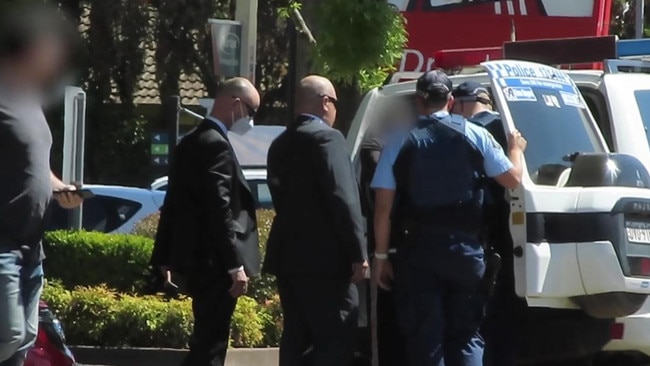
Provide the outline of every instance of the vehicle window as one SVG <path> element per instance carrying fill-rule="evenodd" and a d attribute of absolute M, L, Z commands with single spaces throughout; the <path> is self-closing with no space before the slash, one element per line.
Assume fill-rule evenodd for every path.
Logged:
<path fill-rule="evenodd" d="M 99 195 L 83 201 L 82 228 L 87 231 L 95 231 L 108 233 L 118 229 L 125 223 L 135 215 L 142 206 L 139 202 L 113 197 Z M 66 229 L 70 227 L 70 215 L 71 211 L 63 209 L 57 204 L 53 203 L 50 207 L 50 214 L 48 226 L 48 231 Z"/>
<path fill-rule="evenodd" d="M 524 100 L 507 102 L 517 129 L 527 138 L 528 143 L 525 155 L 528 172 L 533 182 L 540 185 L 555 185 L 562 172 L 571 166 L 567 158 L 577 152 L 602 152 L 603 148 L 599 142 L 586 109 L 565 104 L 559 90 L 537 87 L 533 87 L 534 99 L 531 94 Z"/>
<path fill-rule="evenodd" d="M 48 219 L 47 231 L 63 230 L 69 228 L 71 218 L 70 213 L 71 211 L 61 208 L 56 202 L 52 202 L 48 209 Z"/>
<path fill-rule="evenodd" d="M 158 191 L 166 191 L 167 189 L 167 184 L 166 184 L 162 186 L 161 186 L 156 189 Z"/>
<path fill-rule="evenodd" d="M 111 232 L 119 228 L 138 212 L 142 206 L 139 202 L 113 197 L 98 195 L 83 202 L 83 212 L 82 225 L 84 229 L 88 231 Z"/>
<path fill-rule="evenodd" d="M 613 137 L 608 112 L 606 108 L 606 102 L 604 97 L 600 91 L 594 88 L 588 87 L 579 87 L 579 89 L 601 132 L 607 143 L 611 151 L 614 147 L 613 142 Z"/>
<path fill-rule="evenodd" d="M 650 144 L 650 137 L 648 133 L 650 126 L 650 90 L 636 90 L 634 93 L 638 108 L 643 122 L 646 135 L 646 139 Z"/>

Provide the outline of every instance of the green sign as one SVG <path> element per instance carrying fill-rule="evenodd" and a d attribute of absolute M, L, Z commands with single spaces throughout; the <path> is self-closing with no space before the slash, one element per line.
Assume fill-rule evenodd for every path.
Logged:
<path fill-rule="evenodd" d="M 169 151 L 169 146 L 166 144 L 152 144 L 151 147 L 151 154 L 154 155 L 168 155 Z"/>

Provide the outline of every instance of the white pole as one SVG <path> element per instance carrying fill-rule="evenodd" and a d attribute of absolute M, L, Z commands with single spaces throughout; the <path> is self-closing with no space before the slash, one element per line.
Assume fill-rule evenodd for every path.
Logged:
<path fill-rule="evenodd" d="M 643 38 L 644 32 L 644 0 L 635 0 L 636 10 L 635 9 L 636 14 L 635 27 L 636 32 L 635 36 L 637 39 L 642 38 Z"/>
<path fill-rule="evenodd" d="M 241 76 L 246 77 L 254 83 L 255 79 L 256 56 L 257 24 L 258 0 L 236 0 L 236 7 L 235 20 L 241 22 L 242 26 L 241 62 Z"/>

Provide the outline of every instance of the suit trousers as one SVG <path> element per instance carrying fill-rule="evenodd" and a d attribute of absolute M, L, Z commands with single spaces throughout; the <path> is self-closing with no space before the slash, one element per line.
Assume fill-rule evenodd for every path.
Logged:
<path fill-rule="evenodd" d="M 355 346 L 359 301 L 357 287 L 350 283 L 349 279 L 316 277 L 290 277 L 278 276 L 278 287 L 283 310 L 284 326 L 280 347 L 280 366 L 348 366 L 352 365 Z"/>
<path fill-rule="evenodd" d="M 194 326 L 189 345 L 190 350 L 184 361 L 182 366 L 224 366 L 230 333 L 230 324 L 237 300 L 230 295 L 228 291 L 232 283 L 229 276 L 224 276 L 218 280 L 211 279 L 207 276 L 196 278 L 189 277 L 188 282 L 188 289 L 191 296 L 194 319 Z"/>

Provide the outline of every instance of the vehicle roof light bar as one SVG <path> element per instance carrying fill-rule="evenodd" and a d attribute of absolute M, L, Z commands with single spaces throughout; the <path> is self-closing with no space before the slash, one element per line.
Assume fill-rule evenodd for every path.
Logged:
<path fill-rule="evenodd" d="M 633 57 L 650 56 L 650 39 L 632 39 L 628 40 L 619 40 L 617 44 L 617 49 L 618 57 Z"/>
<path fill-rule="evenodd" d="M 493 60 L 498 60 L 503 58 L 503 52 L 501 47 L 488 47 L 484 48 L 474 48 L 458 49 L 437 51 L 434 56 L 435 62 L 435 67 L 447 70 L 461 67 L 476 66 L 486 61 Z"/>
<path fill-rule="evenodd" d="M 503 50 L 503 57 L 506 59 L 514 59 L 523 60 L 550 65 L 559 65 L 582 64 L 601 62 L 606 59 L 617 58 L 617 36 L 603 36 L 601 37 L 583 37 L 559 39 L 548 39 L 528 41 L 510 42 L 504 43 Z"/>

